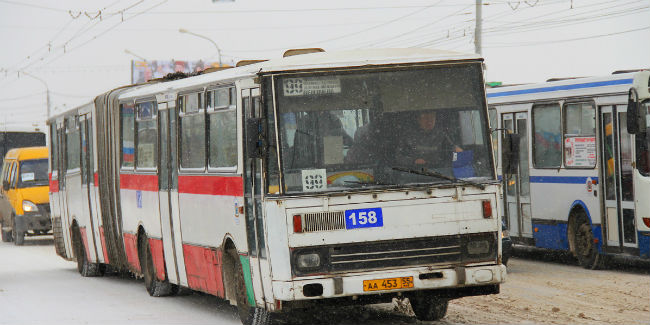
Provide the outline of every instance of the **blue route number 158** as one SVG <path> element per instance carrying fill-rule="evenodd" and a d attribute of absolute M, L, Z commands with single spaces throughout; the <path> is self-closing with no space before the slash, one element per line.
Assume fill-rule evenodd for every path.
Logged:
<path fill-rule="evenodd" d="M 367 208 L 369 209 L 364 209 L 346 210 L 345 213 L 346 229 L 364 228 L 375 227 L 383 227 L 383 216 L 381 208 Z"/>

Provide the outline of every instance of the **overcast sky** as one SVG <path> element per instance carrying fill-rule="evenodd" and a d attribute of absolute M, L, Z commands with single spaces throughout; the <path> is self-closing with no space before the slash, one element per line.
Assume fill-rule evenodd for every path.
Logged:
<path fill-rule="evenodd" d="M 217 60 L 216 49 L 209 41 L 177 31 L 183 28 L 210 38 L 220 46 L 224 62 L 235 62 L 241 59 L 278 58 L 288 48 L 321 47 L 328 51 L 369 47 L 426 47 L 474 53 L 475 0 L 392 0 L 267 1 L 242 0 L 213 2 L 209 0 L 0 0 L 0 124 L 44 120 L 46 108 L 45 82 L 50 89 L 53 113 L 85 103 L 101 92 L 130 83 L 131 62 L 136 56 L 125 53 L 125 49 L 149 60 Z M 531 0 L 525 1 L 483 0 L 483 53 L 487 66 L 487 80 L 508 83 L 540 82 L 553 77 L 606 75 L 616 70 L 650 68 L 650 0 Z"/>

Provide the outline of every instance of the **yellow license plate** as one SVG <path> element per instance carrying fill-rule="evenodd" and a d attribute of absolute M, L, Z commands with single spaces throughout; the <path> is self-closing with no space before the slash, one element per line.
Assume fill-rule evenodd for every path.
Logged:
<path fill-rule="evenodd" d="M 404 277 L 392 278 L 369 280 L 363 280 L 363 291 L 370 291 L 389 290 L 407 288 L 413 288 L 413 277 L 412 276 L 408 277 Z"/>

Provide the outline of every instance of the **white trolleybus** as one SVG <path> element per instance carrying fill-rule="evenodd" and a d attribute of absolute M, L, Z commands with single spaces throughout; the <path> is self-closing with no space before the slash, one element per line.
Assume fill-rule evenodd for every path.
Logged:
<path fill-rule="evenodd" d="M 589 268 L 601 268 L 610 255 L 624 255 L 650 258 L 650 157 L 648 152 L 650 143 L 649 87 L 650 71 L 616 73 L 605 77 L 565 79 L 536 84 L 493 88 L 488 90 L 491 123 L 502 130 L 518 135 L 518 140 L 509 147 L 501 140 L 498 170 L 504 181 L 505 218 L 513 243 L 528 246 L 571 251 L 582 266 Z M 518 155 L 519 164 L 508 163 L 509 158 Z"/>
<path fill-rule="evenodd" d="M 444 318 L 449 300 L 466 296 L 498 293 L 507 273 L 501 261 L 499 202 L 500 185 L 493 165 L 481 57 L 429 50 L 403 49 L 301 54 L 175 80 L 122 87 L 100 95 L 93 102 L 49 119 L 51 138 L 51 200 L 53 216 L 61 227 L 56 242 L 59 256 L 76 260 L 82 276 L 101 275 L 106 268 L 125 269 L 143 277 L 146 288 L 152 296 L 175 294 L 180 286 L 225 298 L 237 305 L 243 324 L 266 324 L 273 313 L 322 304 L 368 304 L 408 297 L 418 318 L 426 320 Z"/>

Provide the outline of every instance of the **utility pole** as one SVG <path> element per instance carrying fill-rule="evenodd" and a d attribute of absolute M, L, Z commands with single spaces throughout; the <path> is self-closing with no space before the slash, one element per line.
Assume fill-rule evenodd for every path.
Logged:
<path fill-rule="evenodd" d="M 476 0 L 476 15 L 475 38 L 475 52 L 478 54 L 482 55 L 482 46 L 481 41 L 482 41 L 481 37 L 482 31 L 482 0 Z"/>

